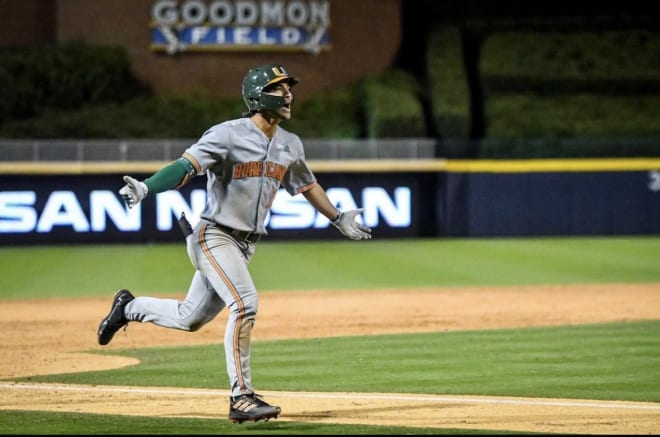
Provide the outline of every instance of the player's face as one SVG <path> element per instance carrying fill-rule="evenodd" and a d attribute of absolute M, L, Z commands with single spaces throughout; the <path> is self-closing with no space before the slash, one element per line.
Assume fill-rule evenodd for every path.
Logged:
<path fill-rule="evenodd" d="M 294 95 L 289 84 L 285 82 L 281 82 L 276 84 L 275 84 L 267 90 L 267 94 L 275 95 L 284 97 L 285 103 L 282 107 L 276 110 L 270 110 L 274 115 L 283 120 L 289 120 L 291 117 L 291 106 L 294 99 Z"/>

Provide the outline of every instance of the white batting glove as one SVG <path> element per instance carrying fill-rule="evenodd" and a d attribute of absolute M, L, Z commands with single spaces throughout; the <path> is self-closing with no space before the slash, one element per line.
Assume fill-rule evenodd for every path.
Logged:
<path fill-rule="evenodd" d="M 346 211 L 344 212 L 340 212 L 339 217 L 330 223 L 334 226 L 344 235 L 349 238 L 355 240 L 366 240 L 371 239 L 371 235 L 372 229 L 357 222 L 356 217 L 365 210 L 362 208 L 359 209 Z"/>
<path fill-rule="evenodd" d="M 129 209 L 136 205 L 147 196 L 148 192 L 148 188 L 144 182 L 139 181 L 129 176 L 124 176 L 123 179 L 127 184 L 119 190 L 119 193 L 125 202 Z"/>

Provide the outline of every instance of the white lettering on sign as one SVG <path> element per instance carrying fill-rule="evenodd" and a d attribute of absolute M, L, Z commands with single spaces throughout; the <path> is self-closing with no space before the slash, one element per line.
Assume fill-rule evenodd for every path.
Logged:
<path fill-rule="evenodd" d="M 95 190 L 90 193 L 90 218 L 92 231 L 97 232 L 102 232 L 106 230 L 107 226 L 106 217 L 109 217 L 119 230 L 126 231 L 139 231 L 141 226 L 141 210 L 138 208 L 129 209 L 125 207 L 123 201 L 117 198 L 117 196 L 112 192 L 104 190 Z"/>
<path fill-rule="evenodd" d="M 230 25 L 249 26 L 258 25 L 274 25 L 278 26 L 289 25 L 300 27 L 304 26 L 313 27 L 328 27 L 330 23 L 329 0 L 290 1 L 280 0 L 239 0 L 234 2 L 225 0 L 215 0 L 208 3 L 200 0 L 187 0 L 180 3 L 173 0 L 158 0 L 153 3 L 151 10 L 151 18 L 156 25 L 198 25 L 205 22 L 215 25 L 225 26 Z"/>
<path fill-rule="evenodd" d="M 655 170 L 651 170 L 648 174 L 649 174 L 649 185 L 648 183 L 649 190 L 654 191 L 660 191 L 660 171 Z"/>
<path fill-rule="evenodd" d="M 38 208 L 37 192 L 31 191 L 10 191 L 0 192 L 0 234 L 39 232 L 44 233 L 52 232 L 56 227 L 67 228 L 79 233 L 92 232 L 99 233 L 107 231 L 110 222 L 121 232 L 139 232 L 142 228 L 142 204 L 129 210 L 115 192 L 106 190 L 94 190 L 89 193 L 89 217 L 85 213 L 83 205 L 73 191 L 53 191 L 46 198 L 43 208 Z M 407 187 L 395 187 L 392 198 L 383 187 L 365 187 L 361 193 L 360 204 L 364 211 L 358 220 L 371 227 L 379 226 L 382 220 L 388 227 L 409 227 L 411 223 L 411 189 Z M 313 208 L 302 195 L 291 196 L 283 189 L 279 189 L 266 220 L 266 225 L 272 229 L 287 229 L 328 228 L 329 220 Z M 183 211 L 193 226 L 197 223 L 206 203 L 206 192 L 203 188 L 190 191 L 190 200 L 185 199 L 179 191 L 173 190 L 158 194 L 155 199 L 156 209 L 154 220 L 159 231 L 168 232 L 176 226 L 175 222 Z M 331 202 L 342 210 L 358 209 L 358 204 L 348 188 L 336 187 L 326 191 Z"/>
<path fill-rule="evenodd" d="M 181 8 L 181 17 L 185 23 L 193 25 L 197 25 L 202 23 L 206 20 L 207 14 L 207 8 L 205 3 L 199 0 L 189 0 L 183 4 Z"/>
<path fill-rule="evenodd" d="M 411 190 L 406 187 L 397 187 L 394 191 L 394 200 L 382 187 L 368 187 L 363 190 L 363 203 L 365 210 L 363 213 L 365 223 L 369 226 L 377 226 L 381 216 L 390 227 L 406 227 L 411 225 Z"/>
<path fill-rule="evenodd" d="M 266 219 L 267 226 L 273 229 L 302 229 L 314 226 L 316 217 L 316 211 L 306 200 L 303 196 L 289 196 L 288 193 L 282 195 L 281 191 L 278 191 L 270 211 Z"/>
<path fill-rule="evenodd" d="M 262 25 L 268 25 L 283 26 L 285 23 L 284 10 L 284 6 L 283 2 L 263 2 L 262 5 L 260 23 Z"/>
<path fill-rule="evenodd" d="M 225 26 L 230 24 L 234 18 L 234 11 L 231 4 L 227 1 L 216 1 L 211 3 L 208 10 L 209 15 L 208 20 L 211 24 L 221 26 Z"/>
<path fill-rule="evenodd" d="M 20 233 L 33 231 L 36 226 L 37 220 L 37 213 L 33 207 L 36 200 L 36 192 L 30 191 L 8 192 L 0 192 L 0 233 Z"/>
<path fill-rule="evenodd" d="M 193 44 L 197 44 L 205 38 L 209 32 L 209 29 L 206 27 L 195 27 L 192 29 L 191 36 L 191 43 Z"/>
<path fill-rule="evenodd" d="M 239 46 L 246 48 L 286 47 L 292 50 L 297 48 L 317 55 L 323 48 L 329 47 L 328 34 L 330 23 L 329 0 L 217 0 L 213 1 L 189 0 L 180 2 L 172 0 L 157 0 L 152 3 L 151 14 L 152 49 L 165 51 L 171 54 L 189 50 L 208 50 Z"/>
<path fill-rule="evenodd" d="M 361 204 L 364 209 L 363 214 L 356 219 L 369 227 L 378 227 L 381 217 L 389 227 L 409 227 L 411 223 L 411 190 L 407 187 L 397 187 L 394 191 L 394 199 L 390 198 L 385 189 L 378 187 L 367 187 L 362 192 Z M 326 217 L 319 213 L 301 195 L 291 196 L 282 188 L 278 192 L 266 222 L 271 229 L 290 229 L 325 228 L 329 225 L 329 221 Z M 331 202 L 340 210 L 350 210 L 359 208 L 350 191 L 346 188 L 328 188 L 326 192 Z"/>
<path fill-rule="evenodd" d="M 294 45 L 301 44 L 302 40 L 300 31 L 297 28 L 289 27 L 282 28 L 281 41 L 283 45 Z"/>
<path fill-rule="evenodd" d="M 242 45 L 247 45 L 252 43 L 252 41 L 249 36 L 250 30 L 249 28 L 242 27 L 240 28 L 236 28 L 234 32 L 234 40 L 235 44 Z"/>
<path fill-rule="evenodd" d="M 255 3 L 250 1 L 236 1 L 236 12 L 235 16 L 236 24 L 243 26 L 251 26 L 257 23 L 257 21 L 259 14 L 257 7 Z"/>
<path fill-rule="evenodd" d="M 89 232 L 89 223 L 76 197 L 75 193 L 68 191 L 54 191 L 49 197 L 37 223 L 37 232 L 50 232 L 54 226 L 67 226 L 72 227 L 75 232 Z"/>
<path fill-rule="evenodd" d="M 267 29 L 261 28 L 260 28 L 258 32 L 258 34 L 257 43 L 261 45 L 272 45 L 276 43 L 276 39 L 268 36 Z"/>
<path fill-rule="evenodd" d="M 180 192 L 171 190 L 166 192 L 160 193 L 156 196 L 156 206 L 157 226 L 158 230 L 165 231 L 170 231 L 173 227 L 173 220 L 178 219 L 183 211 L 193 227 L 196 225 L 204 208 L 206 200 L 206 194 L 205 190 L 198 189 L 191 192 L 190 204 L 188 204 Z"/>
<path fill-rule="evenodd" d="M 110 219 L 120 231 L 137 231 L 141 229 L 141 210 L 137 208 L 127 210 L 120 199 L 112 191 L 92 191 L 89 196 L 90 218 L 86 216 L 80 203 L 74 192 L 70 191 L 55 191 L 50 193 L 42 210 L 36 209 L 37 194 L 33 191 L 20 191 L 16 192 L 0 192 L 0 233 L 20 233 L 33 232 L 46 233 L 50 232 L 57 226 L 70 228 L 77 232 L 104 232 L 107 228 L 106 216 Z"/>
<path fill-rule="evenodd" d="M 161 0 L 154 3 L 152 7 L 152 18 L 156 23 L 164 25 L 175 25 L 179 19 L 177 7 L 177 2 L 172 0 Z"/>

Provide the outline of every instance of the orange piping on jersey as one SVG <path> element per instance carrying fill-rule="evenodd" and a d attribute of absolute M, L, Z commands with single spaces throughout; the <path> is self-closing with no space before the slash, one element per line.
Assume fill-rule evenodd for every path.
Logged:
<path fill-rule="evenodd" d="M 311 189 L 316 185 L 317 185 L 317 181 L 312 182 L 314 183 L 309 184 L 298 189 L 297 190 L 298 193 L 302 193 L 307 191 Z"/>
<path fill-rule="evenodd" d="M 182 156 L 184 158 L 191 162 L 195 169 L 197 174 L 200 173 L 201 169 L 201 165 L 199 163 L 193 156 L 186 152 L 184 152 Z"/>
<path fill-rule="evenodd" d="M 205 240 L 205 235 L 208 224 L 203 224 L 200 230 L 199 237 L 199 242 L 205 255 L 225 284 L 232 295 L 238 307 L 238 314 L 236 322 L 233 340 L 234 346 L 234 359 L 236 372 L 239 382 L 239 386 L 243 392 L 245 388 L 242 372 L 242 369 L 240 360 L 239 341 L 241 323 L 245 313 L 245 308 L 237 291 L 218 263 L 213 257 Z"/>
<path fill-rule="evenodd" d="M 190 179 L 188 174 L 186 174 L 180 183 L 175 189 L 178 189 L 182 187 L 187 184 L 187 183 Z"/>

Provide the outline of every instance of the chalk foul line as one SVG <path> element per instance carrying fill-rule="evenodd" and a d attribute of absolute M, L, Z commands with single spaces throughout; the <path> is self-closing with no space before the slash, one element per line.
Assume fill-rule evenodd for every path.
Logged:
<path fill-rule="evenodd" d="M 581 408 L 640 410 L 649 410 L 660 411 L 660 404 L 650 402 L 578 400 L 555 399 L 549 398 L 520 398 L 510 397 L 462 396 L 402 394 L 334 392 L 321 393 L 317 392 L 293 392 L 265 391 L 259 393 L 268 396 L 274 396 L 288 398 L 300 398 L 387 401 L 422 402 L 439 402 L 481 404 L 500 404 L 530 406 L 566 407 Z M 0 390 L 28 390 L 61 391 L 101 393 L 122 393 L 147 394 L 154 395 L 161 394 L 200 397 L 229 397 L 229 390 L 207 389 L 143 387 L 74 385 L 39 383 L 0 382 Z"/>

